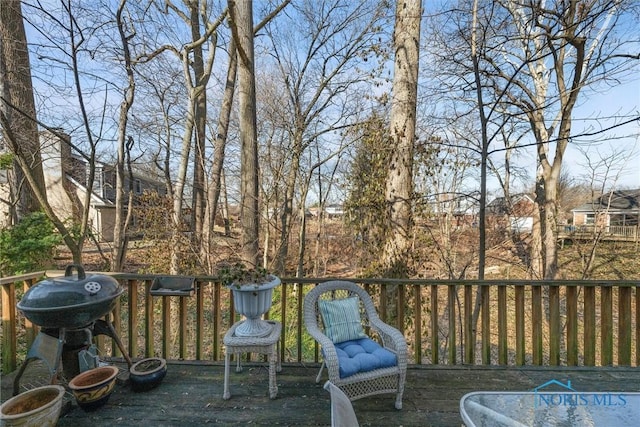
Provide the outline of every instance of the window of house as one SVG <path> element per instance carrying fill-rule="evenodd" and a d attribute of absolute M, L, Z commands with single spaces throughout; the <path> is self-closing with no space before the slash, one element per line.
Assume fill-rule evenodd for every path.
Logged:
<path fill-rule="evenodd" d="M 134 190 L 136 194 L 141 194 L 142 192 L 142 188 L 141 181 L 138 179 L 137 178 L 134 182 Z"/>
<path fill-rule="evenodd" d="M 595 214 L 589 214 L 589 213 L 585 215 L 585 224 L 591 225 L 595 224 Z"/>

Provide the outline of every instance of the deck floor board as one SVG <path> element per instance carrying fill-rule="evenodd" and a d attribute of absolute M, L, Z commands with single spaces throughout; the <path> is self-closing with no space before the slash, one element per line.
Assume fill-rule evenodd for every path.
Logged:
<path fill-rule="evenodd" d="M 230 380 L 231 400 L 222 400 L 224 367 L 219 363 L 169 362 L 167 375 L 160 386 L 148 392 L 134 393 L 122 380 L 106 405 L 94 412 L 84 412 L 69 398 L 66 413 L 60 418 L 58 426 L 135 426 L 142 425 L 165 426 L 195 426 L 213 424 L 233 426 L 247 425 L 264 426 L 330 426 L 329 394 L 315 381 L 318 365 L 284 364 L 283 369 L 277 376 L 279 390 L 278 397 L 272 401 L 268 396 L 268 372 L 265 364 L 250 364 L 240 374 L 231 369 Z M 464 394 L 480 390 L 503 391 L 528 391 L 551 380 L 567 382 L 577 391 L 588 392 L 603 391 L 640 392 L 640 370 L 635 368 L 500 367 L 464 366 L 422 366 L 409 368 L 402 410 L 395 410 L 393 396 L 389 395 L 362 399 L 352 403 L 362 426 L 460 426 L 459 402 Z M 47 383 L 34 363 L 22 378 L 21 384 Z M 13 374 L 3 375 L 1 401 L 10 399 Z M 126 376 L 125 364 L 116 363 L 123 370 L 123 380 Z"/>

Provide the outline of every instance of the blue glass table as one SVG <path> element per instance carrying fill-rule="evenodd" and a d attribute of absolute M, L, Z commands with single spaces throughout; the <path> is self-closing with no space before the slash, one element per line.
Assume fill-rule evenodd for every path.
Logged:
<path fill-rule="evenodd" d="M 554 426 L 640 426 L 640 393 L 630 392 L 555 392 L 533 391 L 531 392 L 474 392 L 466 394 L 460 401 L 460 411 L 463 422 L 468 427 L 489 426 L 493 427 Z"/>

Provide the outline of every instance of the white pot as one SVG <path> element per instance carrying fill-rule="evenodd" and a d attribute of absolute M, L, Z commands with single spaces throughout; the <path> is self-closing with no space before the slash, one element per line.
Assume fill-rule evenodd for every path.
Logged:
<path fill-rule="evenodd" d="M 234 302 L 235 310 L 244 316 L 245 320 L 236 328 L 235 332 L 236 336 L 251 337 L 259 337 L 268 335 L 271 331 L 273 325 L 263 320 L 262 317 L 270 308 L 272 304 L 272 299 L 273 289 L 281 283 L 280 278 L 276 276 L 271 275 L 272 280 L 268 282 L 259 284 L 246 284 L 240 285 L 232 284 L 228 287 L 232 291 Z"/>

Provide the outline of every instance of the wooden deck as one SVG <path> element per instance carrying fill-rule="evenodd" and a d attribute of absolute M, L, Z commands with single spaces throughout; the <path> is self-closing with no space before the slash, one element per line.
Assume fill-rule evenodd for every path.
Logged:
<path fill-rule="evenodd" d="M 223 385 L 223 365 L 218 363 L 170 362 L 166 378 L 159 387 L 149 392 L 133 393 L 122 380 L 106 405 L 94 412 L 86 413 L 69 401 L 66 414 L 60 418 L 58 426 L 137 426 L 142 425 L 165 426 L 184 426 L 212 424 L 226 425 L 291 426 L 330 426 L 329 394 L 314 381 L 318 365 L 284 364 L 277 378 L 279 389 L 278 397 L 273 401 L 268 398 L 268 374 L 266 365 L 258 363 L 246 365 L 243 373 L 236 373 L 232 367 L 230 379 L 232 398 L 226 401 L 222 399 Z M 482 390 L 530 390 L 553 379 L 566 383 L 569 379 L 574 390 L 588 392 L 601 391 L 640 392 L 640 370 L 636 368 L 618 368 L 532 367 L 518 368 L 467 366 L 415 366 L 409 367 L 402 411 L 395 411 L 391 395 L 362 399 L 353 403 L 361 426 L 460 426 L 459 400 L 467 392 Z M 32 364 L 20 383 L 27 388 L 42 381 L 37 365 Z M 11 397 L 13 374 L 2 377 L 2 402 Z M 116 363 L 121 369 L 127 365 Z M 121 376 L 126 378 L 126 369 Z"/>

